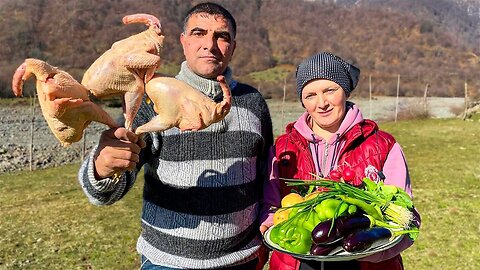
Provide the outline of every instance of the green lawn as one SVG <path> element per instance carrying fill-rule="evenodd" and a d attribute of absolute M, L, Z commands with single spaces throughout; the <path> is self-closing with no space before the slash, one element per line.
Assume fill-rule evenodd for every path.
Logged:
<path fill-rule="evenodd" d="M 112 206 L 100 207 L 90 205 L 75 179 L 79 164 L 68 166 L 22 173 L 0 175 L 0 269 L 139 269 L 139 260 L 135 247 L 140 225 L 141 192 L 143 183 L 141 175 L 136 186 L 123 200 Z M 380 124 L 382 128 L 392 133 L 403 147 L 409 164 L 416 205 L 422 215 L 423 226 L 417 242 L 403 254 L 406 269 L 414 270 L 451 269 L 473 270 L 480 269 L 480 202 L 479 198 L 480 170 L 478 159 L 480 155 L 480 123 L 476 121 L 451 120 L 419 120 Z"/>

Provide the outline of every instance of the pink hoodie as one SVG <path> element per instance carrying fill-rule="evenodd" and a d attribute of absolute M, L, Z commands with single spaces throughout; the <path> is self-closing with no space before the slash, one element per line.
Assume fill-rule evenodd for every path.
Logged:
<path fill-rule="evenodd" d="M 362 121 L 363 117 L 361 112 L 355 104 L 347 102 L 347 113 L 338 131 L 336 136 L 332 136 L 330 140 L 326 141 L 314 133 L 308 124 L 310 115 L 306 112 L 295 122 L 294 127 L 309 143 L 310 151 L 313 156 L 317 175 L 328 175 L 331 169 L 335 169 L 336 165 L 334 161 L 338 160 L 339 151 L 345 141 L 338 141 L 337 138 L 348 130 L 354 125 Z M 280 183 L 278 177 L 277 160 L 275 154 L 275 147 L 273 146 L 270 151 L 268 172 L 269 177 L 264 186 L 264 203 L 261 210 L 261 215 L 262 225 L 273 226 L 273 213 L 269 210 L 271 206 L 280 207 L 281 198 L 280 191 Z M 382 171 L 386 177 L 385 184 L 394 185 L 402 188 L 413 198 L 412 193 L 407 165 L 403 152 L 399 144 L 395 143 L 388 156 Z M 365 261 L 376 262 L 382 261 L 393 257 L 413 244 L 413 243 L 408 237 L 404 237 L 402 241 L 391 249 L 360 259 Z M 415 212 L 419 225 L 420 223 L 420 216 Z"/>

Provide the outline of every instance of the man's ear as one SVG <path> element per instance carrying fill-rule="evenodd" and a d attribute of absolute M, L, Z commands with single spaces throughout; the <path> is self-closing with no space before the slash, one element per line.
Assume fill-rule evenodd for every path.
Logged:
<path fill-rule="evenodd" d="M 233 57 L 236 47 L 236 40 L 233 40 L 232 46 L 233 46 L 232 51 L 232 55 Z"/>
<path fill-rule="evenodd" d="M 185 33 L 182 32 L 180 35 L 179 39 L 183 47 L 185 40 Z"/>

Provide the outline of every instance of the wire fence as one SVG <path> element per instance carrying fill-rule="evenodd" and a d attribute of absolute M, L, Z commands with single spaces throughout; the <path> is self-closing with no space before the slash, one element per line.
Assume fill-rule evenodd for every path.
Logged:
<path fill-rule="evenodd" d="M 4 172 L 29 169 L 29 170 L 75 162 L 80 162 L 97 142 L 101 133 L 107 127 L 98 123 L 91 123 L 85 131 L 85 135 L 82 140 L 67 147 L 62 147 L 50 130 L 42 115 L 36 98 L 30 97 L 30 106 L 24 106 L 17 109 L 9 108 L 0 108 L 0 134 L 1 138 L 0 149 L 0 173 Z M 368 93 L 367 97 L 353 95 L 350 99 L 361 108 L 364 117 L 378 121 L 397 121 L 405 116 L 406 112 L 412 113 L 410 119 L 420 115 L 431 117 L 444 118 L 457 117 L 468 118 L 472 99 L 467 81 L 464 82 L 464 96 L 451 98 L 441 97 L 431 97 L 430 92 L 431 88 L 429 82 L 424 85 L 423 93 L 407 97 L 401 96 L 402 76 L 397 74 L 395 96 L 380 96 L 375 94 L 373 77 L 369 76 L 367 82 Z M 271 112 L 275 135 L 281 134 L 287 124 L 294 121 L 302 114 L 304 110 L 299 101 L 287 101 L 287 82 L 286 77 L 283 82 L 283 99 L 267 100 Z M 121 112 L 119 108 L 110 109 L 109 114 L 119 116 Z"/>

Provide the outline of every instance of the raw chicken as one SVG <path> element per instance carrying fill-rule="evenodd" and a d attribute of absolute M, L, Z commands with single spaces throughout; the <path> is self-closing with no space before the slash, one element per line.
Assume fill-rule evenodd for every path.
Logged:
<path fill-rule="evenodd" d="M 223 76 L 218 76 L 217 79 L 220 83 L 223 94 L 223 99 L 220 103 L 216 103 L 201 92 L 193 88 L 184 82 L 173 78 L 156 76 L 146 84 L 146 93 L 153 103 L 155 111 L 158 115 L 145 124 L 139 127 L 135 131 L 136 135 L 148 132 L 159 132 L 173 127 L 177 127 L 183 131 L 189 130 L 194 131 L 203 129 L 223 119 L 229 113 L 231 106 L 231 92 Z"/>
<path fill-rule="evenodd" d="M 96 97 L 100 98 L 108 96 L 123 95 L 123 100 L 125 119 L 125 127 L 130 129 L 134 118 L 140 106 L 144 92 L 144 86 L 153 76 L 160 63 L 160 52 L 164 37 L 161 33 L 161 26 L 159 20 L 154 16 L 147 14 L 134 14 L 123 17 L 123 24 L 138 23 L 145 23 L 149 28 L 145 31 L 116 42 L 88 68 L 83 77 L 82 82 Z"/>
<path fill-rule="evenodd" d="M 22 96 L 23 84 L 32 74 L 36 76 L 36 88 L 41 109 L 44 117 L 47 122 L 50 129 L 63 146 L 67 146 L 82 139 L 84 129 L 88 126 L 91 121 L 103 123 L 111 127 L 118 127 L 114 120 L 100 107 L 89 100 L 88 91 L 84 86 L 79 83 L 68 73 L 50 65 L 41 60 L 30 58 L 24 61 L 17 69 L 13 76 L 12 85 L 13 92 L 17 96 Z"/>

